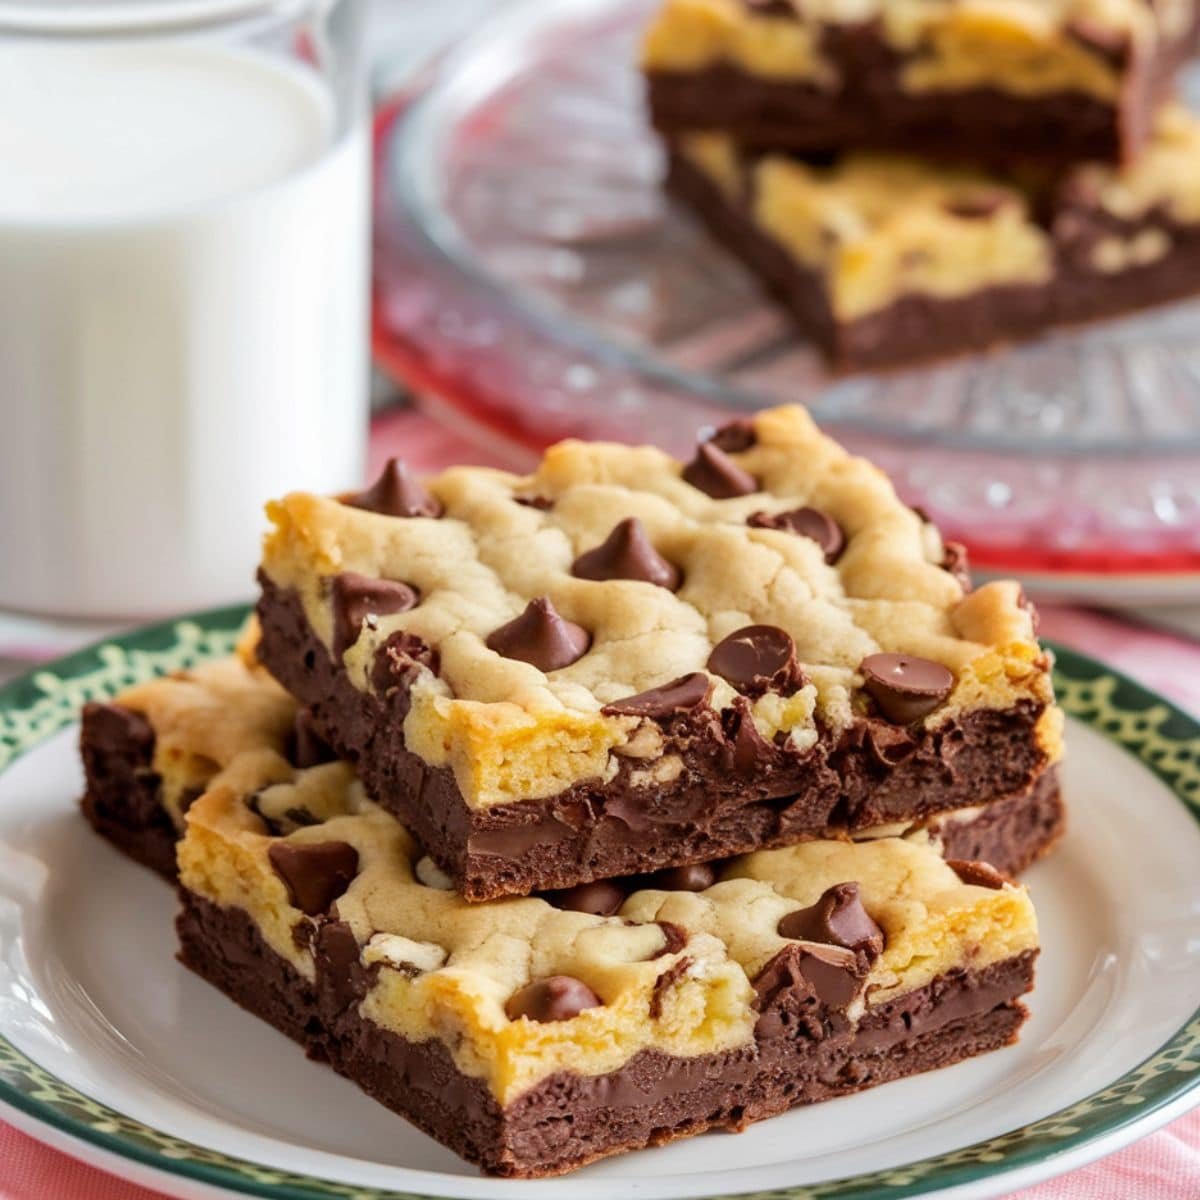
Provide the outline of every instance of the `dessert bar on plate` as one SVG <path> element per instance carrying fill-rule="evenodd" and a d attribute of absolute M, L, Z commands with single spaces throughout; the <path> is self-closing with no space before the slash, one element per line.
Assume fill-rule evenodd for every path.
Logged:
<path fill-rule="evenodd" d="M 715 237 L 748 265 L 834 363 L 847 368 L 874 366 L 965 351 L 1036 334 L 1049 326 L 1112 315 L 1200 291 L 1200 119 L 1172 104 L 1159 113 L 1151 139 L 1136 164 L 1122 169 L 1095 163 L 1076 165 L 1056 179 L 1034 171 L 1000 176 L 890 155 L 851 153 L 814 165 L 785 154 L 748 152 L 723 133 L 683 134 L 670 145 L 669 187 L 702 218 Z"/>
<path fill-rule="evenodd" d="M 261 571 L 259 659 L 311 712 L 315 727 L 340 756 L 355 763 L 370 798 L 399 816 L 462 893 L 474 901 L 653 871 L 816 837 L 837 836 L 1029 793 L 1061 755 L 1061 720 L 1029 607 L 1017 583 L 994 582 L 968 592 L 960 547 L 944 546 L 937 530 L 899 499 L 883 474 L 823 436 L 801 408 L 770 410 L 715 432 L 684 464 L 653 448 L 564 442 L 528 477 L 480 468 L 451 469 L 422 485 L 394 461 L 367 492 L 336 498 L 297 493 L 272 503 Z"/>
<path fill-rule="evenodd" d="M 945 863 L 929 846 L 893 837 L 862 843 L 812 842 L 637 884 L 595 883 L 560 895 L 468 904 L 395 819 L 368 801 L 350 766 L 328 760 L 303 723 L 293 736 L 269 685 L 237 682 L 240 665 L 226 665 L 129 694 L 151 717 L 121 706 L 91 710 L 89 729 L 153 731 L 162 748 L 162 788 L 187 803 L 179 859 L 183 909 L 178 922 L 184 963 L 427 1132 L 493 1174 L 533 1176 L 564 1172 L 601 1157 L 720 1127 L 738 1128 L 801 1103 L 819 1101 L 960 1060 L 1013 1042 L 1025 1014 L 1020 998 L 1032 984 L 1038 932 L 1028 894 L 982 863 Z M 210 683 L 227 698 L 262 690 L 264 700 L 238 728 L 237 750 L 227 744 L 218 703 L 195 705 L 194 689 Z M 197 772 L 212 768 L 205 791 L 188 800 Z"/>
<path fill-rule="evenodd" d="M 80 740 L 87 781 L 83 805 L 85 815 L 98 832 L 139 861 L 171 879 L 176 878 L 176 847 L 190 803 L 217 781 L 237 781 L 248 765 L 260 773 L 270 768 L 280 782 L 296 780 L 306 770 L 333 761 L 332 752 L 314 731 L 311 720 L 264 670 L 232 657 L 129 688 L 110 703 L 90 703 L 84 707 Z M 860 841 L 894 836 L 928 846 L 949 860 L 984 861 L 1011 877 L 1048 851 L 1064 830 L 1065 814 L 1055 769 L 1049 769 L 1025 792 L 934 815 L 919 821 L 869 828 L 856 835 Z M 713 866 L 686 869 L 692 879 L 716 878 Z M 618 887 L 628 890 L 634 883 L 618 880 Z"/>
<path fill-rule="evenodd" d="M 1197 19 L 1195 0 L 1106 0 L 820 0 L 666 0 L 647 33 L 642 51 L 652 118 L 667 134 L 720 129 L 745 144 L 818 153 L 871 146 L 929 156 L 977 157 L 984 146 L 998 157 L 1130 161 L 1146 140 L 1156 106 L 1168 93 L 1177 69 L 1195 47 Z"/>

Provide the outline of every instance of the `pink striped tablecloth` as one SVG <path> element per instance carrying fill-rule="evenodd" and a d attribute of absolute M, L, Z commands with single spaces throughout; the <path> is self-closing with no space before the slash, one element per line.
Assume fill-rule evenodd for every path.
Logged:
<path fill-rule="evenodd" d="M 1009 1200 L 1198 1200 L 1200 1196 L 1200 1110 L 1123 1150 L 1070 1174 L 1012 1195 Z M 1104 660 L 1200 716 L 1200 644 L 1078 608 L 1043 609 L 1043 635 Z M 0 1200 L 152 1200 L 159 1195 L 87 1167 L 0 1123 Z M 385 417 L 377 424 L 372 443 L 373 466 L 393 453 L 402 453 L 417 469 L 430 470 L 454 461 L 499 465 L 496 459 L 417 413 L 403 412 Z"/>

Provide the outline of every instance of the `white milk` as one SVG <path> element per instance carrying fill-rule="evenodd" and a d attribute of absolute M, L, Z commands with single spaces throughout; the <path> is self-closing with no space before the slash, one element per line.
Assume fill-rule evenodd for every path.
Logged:
<path fill-rule="evenodd" d="M 316 75 L 252 51 L 166 42 L 72 47 L 43 43 L 0 46 L 0 326 L 0 606 L 67 615 L 154 615 L 249 597 L 266 499 L 299 487 L 332 492 L 361 482 L 366 416 L 368 158 L 365 130 L 335 138 L 331 99 Z"/>

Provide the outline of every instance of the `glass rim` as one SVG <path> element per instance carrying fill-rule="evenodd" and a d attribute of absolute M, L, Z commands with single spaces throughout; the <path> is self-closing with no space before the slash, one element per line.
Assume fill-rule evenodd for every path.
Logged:
<path fill-rule="evenodd" d="M 85 0 L 65 0 L 50 5 L 43 0 L 0 0 L 0 36 L 59 38 L 133 37 L 236 26 L 249 19 L 287 19 L 308 8 L 331 8 L 338 0 L 105 0 L 101 3 L 89 3 Z"/>

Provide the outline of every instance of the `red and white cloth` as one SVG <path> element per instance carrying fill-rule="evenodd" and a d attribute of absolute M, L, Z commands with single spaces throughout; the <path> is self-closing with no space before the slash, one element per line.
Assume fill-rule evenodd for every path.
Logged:
<path fill-rule="evenodd" d="M 1155 1134 L 1085 1168 L 1012 1195 L 1008 1200 L 1197 1200 L 1200 1196 L 1200 1111 L 1194 1112 Z M 1200 716 L 1200 644 L 1086 610 L 1059 608 L 1042 610 L 1042 635 L 1101 659 Z M 159 1194 L 124 1182 L 50 1149 L 0 1122 L 0 1200 L 159 1200 Z M 372 441 L 372 460 L 376 467 L 390 454 L 401 453 L 418 471 L 433 471 L 453 461 L 497 465 L 496 459 L 419 414 L 401 411 L 379 420 Z"/>

